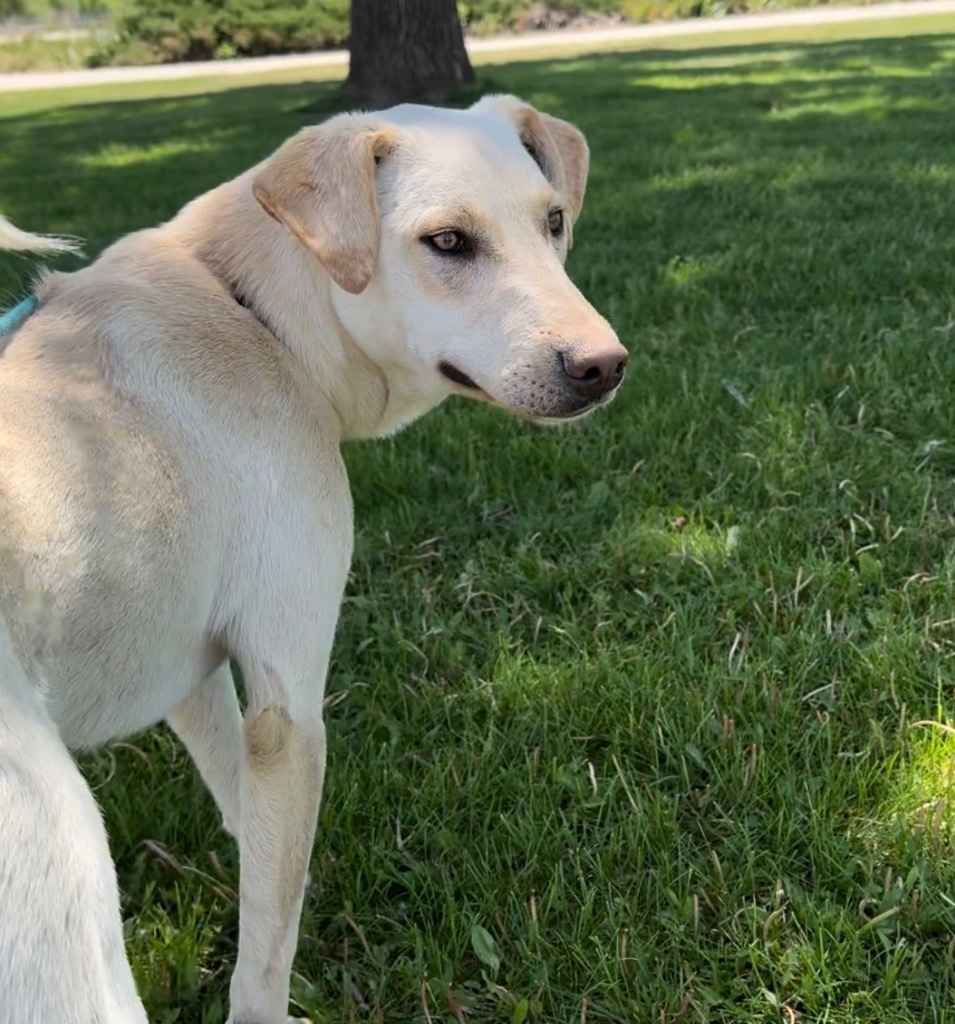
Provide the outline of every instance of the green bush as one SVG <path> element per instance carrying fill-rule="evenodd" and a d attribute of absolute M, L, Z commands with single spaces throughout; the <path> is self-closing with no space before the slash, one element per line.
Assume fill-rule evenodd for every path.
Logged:
<path fill-rule="evenodd" d="M 293 0 L 133 0 L 130 10 L 118 19 L 116 39 L 99 56 L 98 63 L 118 63 L 131 54 L 140 60 L 146 57 L 160 61 L 219 59 L 237 56 L 314 50 L 345 43 L 348 30 L 348 0 L 297 3 Z"/>

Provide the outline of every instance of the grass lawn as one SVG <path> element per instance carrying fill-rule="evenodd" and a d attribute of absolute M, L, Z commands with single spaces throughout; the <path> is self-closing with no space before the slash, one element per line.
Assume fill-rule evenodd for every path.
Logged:
<path fill-rule="evenodd" d="M 577 430 L 543 432 L 457 399 L 392 441 L 349 447 L 359 537 L 331 675 L 329 772 L 292 990 L 299 1010 L 319 1022 L 789 1023 L 952 1024 L 955 962 L 955 739 L 951 732 L 955 639 L 955 18 L 862 39 L 866 26 L 844 26 L 842 39 L 791 38 L 496 65 L 488 78 L 585 128 L 594 152 L 591 186 L 570 264 L 575 280 L 615 324 L 633 356 L 620 400 Z M 303 103 L 331 98 L 332 84 L 272 84 L 200 94 L 180 83 L 107 93 L 0 97 L 0 198 L 22 227 L 83 234 L 94 252 L 124 231 L 168 217 L 186 200 L 257 160 L 306 120 Z M 119 868 L 131 957 L 154 1023 L 220 1024 L 236 948 L 236 854 L 181 747 L 162 728 L 83 761 L 105 813 Z M 0 268 L 0 296 L 12 298 L 28 279 L 29 263 L 7 260 Z"/>

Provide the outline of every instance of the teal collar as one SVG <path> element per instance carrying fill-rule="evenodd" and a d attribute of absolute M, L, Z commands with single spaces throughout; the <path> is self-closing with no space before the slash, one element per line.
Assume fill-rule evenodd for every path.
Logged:
<path fill-rule="evenodd" d="M 39 307 L 38 298 L 35 293 L 28 296 L 10 310 L 0 315 L 0 339 L 7 337 L 25 322 Z"/>

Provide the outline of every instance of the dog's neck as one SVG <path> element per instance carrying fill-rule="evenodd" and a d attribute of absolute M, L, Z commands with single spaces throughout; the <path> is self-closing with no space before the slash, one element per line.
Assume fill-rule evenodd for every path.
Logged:
<path fill-rule="evenodd" d="M 234 300 L 248 309 L 300 363 L 340 419 L 343 439 L 384 436 L 411 422 L 435 403 L 422 403 L 404 383 L 400 368 L 384 367 L 373 361 L 346 331 L 333 306 L 330 278 L 313 255 L 262 210 L 251 192 L 252 171 L 191 202 L 167 227 L 222 281 Z"/>

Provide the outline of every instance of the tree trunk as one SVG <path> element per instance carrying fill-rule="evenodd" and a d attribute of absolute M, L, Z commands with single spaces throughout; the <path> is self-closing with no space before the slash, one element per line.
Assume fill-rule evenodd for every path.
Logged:
<path fill-rule="evenodd" d="M 378 108 L 409 100 L 421 100 L 434 103 L 445 101 L 453 92 L 474 83 L 474 75 L 465 46 L 455 0 L 351 0 L 350 66 L 346 89 L 353 98 Z"/>

